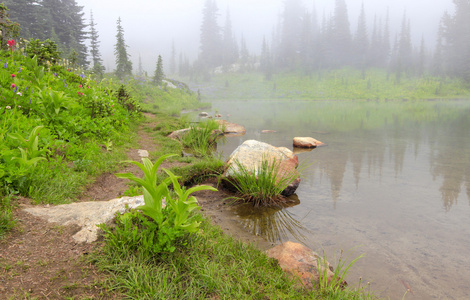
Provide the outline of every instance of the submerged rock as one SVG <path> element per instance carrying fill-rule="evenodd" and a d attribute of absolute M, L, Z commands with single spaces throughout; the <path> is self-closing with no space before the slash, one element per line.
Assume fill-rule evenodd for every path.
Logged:
<path fill-rule="evenodd" d="M 295 137 L 293 140 L 293 145 L 294 147 L 303 148 L 313 148 L 324 145 L 325 144 L 311 137 Z"/>
<path fill-rule="evenodd" d="M 298 243 L 288 241 L 272 248 L 267 251 L 267 255 L 272 258 L 277 259 L 281 268 L 292 275 L 298 277 L 306 289 L 314 289 L 314 284 L 318 285 L 320 280 L 320 276 L 326 273 L 330 284 L 332 280 L 336 280 L 333 267 L 315 252 L 307 247 Z M 345 287 L 347 283 L 344 279 L 341 283 L 341 287 Z"/>
<path fill-rule="evenodd" d="M 300 175 L 296 169 L 298 165 L 298 157 L 290 150 L 284 147 L 275 147 L 269 144 L 253 140 L 247 140 L 235 150 L 230 156 L 227 162 L 227 168 L 223 175 L 226 178 L 230 179 L 234 174 L 239 173 L 239 168 L 236 162 L 237 162 L 249 170 L 254 170 L 256 176 L 258 169 L 264 159 L 271 163 L 275 161 L 279 163 L 278 176 L 278 180 L 291 176 L 292 173 L 295 173 L 295 178 L 282 193 L 285 196 L 290 196 L 295 192 L 300 183 Z"/>
<path fill-rule="evenodd" d="M 226 121 L 227 120 L 216 120 L 216 121 L 219 125 L 220 130 L 223 131 L 223 134 L 230 135 L 244 135 L 246 132 L 246 130 L 244 126 Z"/>

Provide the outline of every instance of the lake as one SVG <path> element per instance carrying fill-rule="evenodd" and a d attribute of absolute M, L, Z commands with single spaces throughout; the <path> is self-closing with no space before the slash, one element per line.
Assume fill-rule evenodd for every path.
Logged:
<path fill-rule="evenodd" d="M 260 209 L 241 207 L 237 212 L 239 221 L 247 231 L 260 235 L 270 242 L 279 243 L 290 240 L 302 243 L 320 253 L 324 252 L 332 264 L 341 251 L 352 252 L 352 258 L 365 254 L 354 266 L 348 279 L 351 285 L 356 284 L 361 276 L 364 283 L 370 282 L 371 289 L 380 296 L 392 299 L 408 299 L 470 299 L 470 151 L 470 101 L 375 102 L 327 101 L 214 101 L 212 105 L 213 113 L 221 113 L 226 120 L 246 126 L 247 132 L 244 136 L 227 138 L 218 144 L 218 150 L 226 157 L 245 140 L 253 139 L 292 149 L 292 139 L 297 136 L 313 137 L 328 145 L 298 154 L 300 163 L 304 167 L 301 183 L 296 193 L 300 204 L 284 209 Z M 261 130 L 275 130 L 276 132 L 262 134 Z"/>

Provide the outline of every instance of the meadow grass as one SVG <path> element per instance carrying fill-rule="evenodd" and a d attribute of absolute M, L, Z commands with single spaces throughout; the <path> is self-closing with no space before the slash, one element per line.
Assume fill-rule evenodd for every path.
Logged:
<path fill-rule="evenodd" d="M 299 72 L 283 73 L 274 74 L 271 80 L 266 80 L 263 74 L 257 72 L 230 74 L 223 74 L 211 77 L 211 81 L 194 84 L 203 91 L 206 98 L 211 100 L 224 99 L 240 100 L 245 99 L 278 99 L 311 100 L 417 100 L 470 98 L 470 89 L 463 81 L 455 78 L 426 76 L 405 76 L 398 82 L 392 74 L 387 74 L 387 70 L 369 69 L 364 72 L 350 68 L 344 68 L 337 70 L 327 70 L 314 72 L 307 74 Z"/>

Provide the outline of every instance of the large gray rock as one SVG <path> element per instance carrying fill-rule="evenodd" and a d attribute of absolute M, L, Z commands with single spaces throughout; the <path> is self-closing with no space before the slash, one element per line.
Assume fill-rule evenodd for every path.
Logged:
<path fill-rule="evenodd" d="M 272 248 L 267 251 L 267 255 L 278 260 L 280 266 L 283 270 L 300 279 L 305 288 L 310 289 L 314 288 L 313 282 L 318 285 L 320 278 L 320 276 L 326 273 L 328 285 L 335 279 L 334 269 L 323 257 L 319 257 L 317 253 L 305 246 L 298 243 L 288 241 Z M 348 283 L 343 280 L 340 284 L 341 287 L 345 287 Z"/>
<path fill-rule="evenodd" d="M 131 209 L 140 206 L 144 204 L 144 200 L 143 196 L 138 196 L 134 197 L 123 197 L 107 201 L 85 202 L 46 207 L 32 207 L 24 209 L 29 213 L 47 220 L 47 221 L 57 223 L 63 225 L 69 225 L 73 224 L 81 226 L 81 230 L 72 237 L 78 242 L 85 242 L 90 243 L 97 240 L 99 227 L 98 229 L 97 225 L 111 221 L 114 217 L 116 212 L 124 213 L 127 207 Z"/>
<path fill-rule="evenodd" d="M 258 168 L 261 164 L 263 160 L 268 160 L 271 164 L 274 160 L 279 163 L 278 178 L 283 178 L 290 175 L 293 171 L 296 175 L 295 178 L 283 192 L 284 197 L 292 195 L 300 184 L 300 176 L 296 169 L 298 165 L 298 157 L 290 150 L 284 147 L 275 147 L 269 144 L 253 140 L 248 140 L 233 151 L 227 162 L 227 166 L 224 176 L 229 179 L 235 174 L 239 172 L 239 168 L 236 162 L 237 162 L 249 170 L 253 170 L 256 176 L 258 172 Z"/>

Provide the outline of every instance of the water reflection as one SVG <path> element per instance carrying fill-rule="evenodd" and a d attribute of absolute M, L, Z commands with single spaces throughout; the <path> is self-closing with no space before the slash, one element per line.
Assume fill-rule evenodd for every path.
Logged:
<path fill-rule="evenodd" d="M 311 153 L 299 153 L 299 155 L 308 155 L 312 157 L 307 163 L 314 162 L 310 175 L 313 179 L 315 171 L 329 179 L 331 196 L 334 204 L 340 199 L 346 174 L 350 165 L 356 189 L 358 189 L 362 180 L 373 178 L 382 178 L 385 166 L 392 166 L 395 178 L 402 176 L 405 164 L 415 164 L 424 155 L 429 155 L 430 172 L 434 180 L 442 180 L 440 191 L 443 205 L 446 210 L 450 210 L 461 194 L 462 187 L 466 185 L 467 197 L 470 201 L 470 153 L 470 135 L 467 131 L 470 127 L 470 103 L 464 101 L 446 102 L 389 102 L 385 103 L 367 102 L 273 102 L 258 101 L 251 103 L 224 102 L 219 109 L 233 112 L 233 121 L 243 124 L 247 129 L 247 136 L 231 138 L 224 148 L 229 153 L 245 140 L 253 138 L 278 146 L 291 147 L 293 136 L 313 136 L 328 144 L 327 155 L 316 155 L 316 150 Z M 267 128 L 278 132 L 270 135 L 260 135 L 260 129 Z M 411 181 L 423 179 L 410 177 Z M 407 153 L 413 153 L 412 160 Z"/>
<path fill-rule="evenodd" d="M 291 236 L 300 241 L 305 241 L 312 232 L 305 228 L 300 221 L 296 219 L 294 215 L 285 208 L 269 208 L 265 207 L 255 208 L 250 204 L 245 204 L 235 207 L 236 214 L 240 217 L 241 223 L 249 232 L 255 235 L 263 236 L 267 240 L 273 243 L 286 241 Z M 290 206 L 299 204 L 300 200 L 291 197 L 290 199 L 294 201 L 294 203 L 290 203 Z"/>

